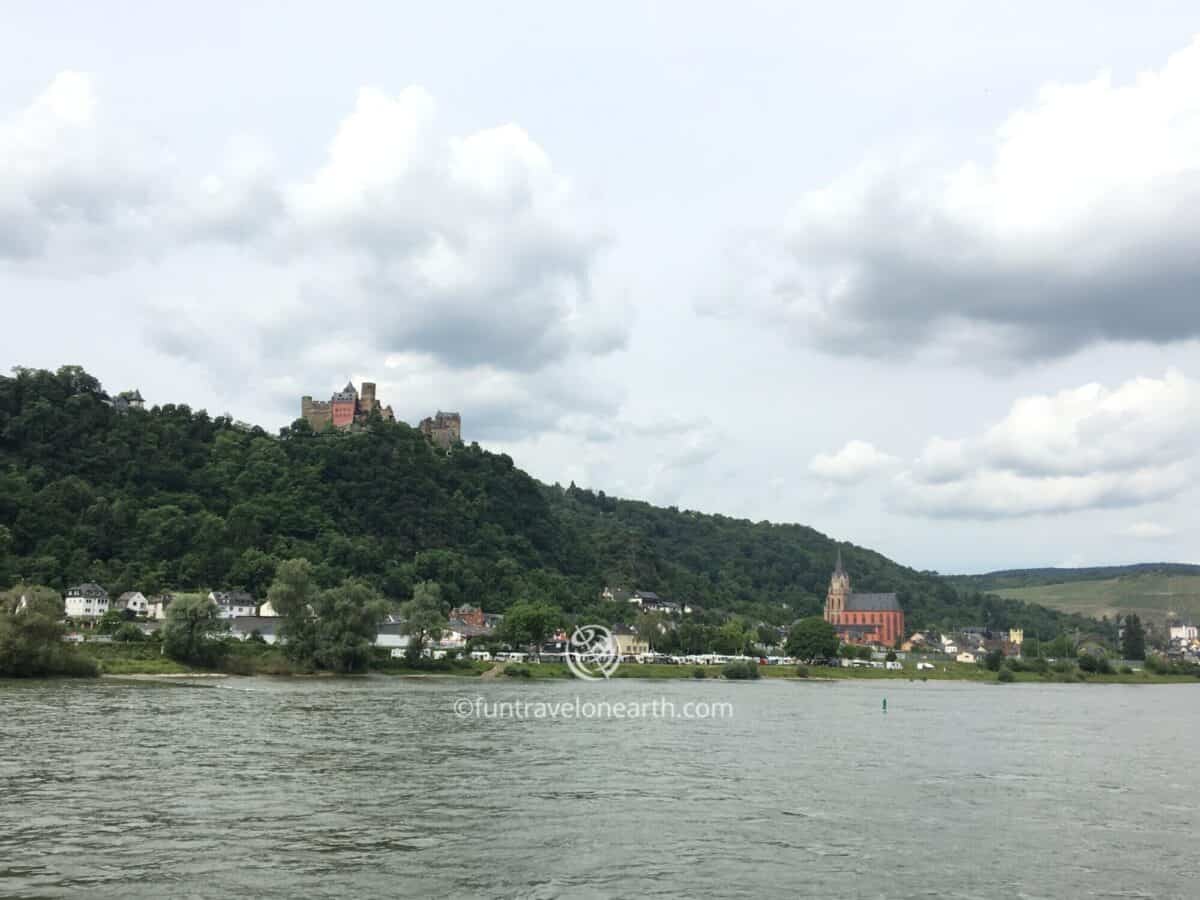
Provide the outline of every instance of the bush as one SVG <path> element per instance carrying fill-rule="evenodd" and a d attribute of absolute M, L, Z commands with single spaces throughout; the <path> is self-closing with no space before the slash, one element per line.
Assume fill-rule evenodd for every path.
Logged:
<path fill-rule="evenodd" d="M 795 673 L 797 677 L 804 678 L 809 677 L 809 669 L 806 665 L 800 664 L 796 666 Z"/>
<path fill-rule="evenodd" d="M 1134 670 L 1129 665 L 1125 665 L 1120 668 L 1120 674 L 1125 675 L 1130 675 L 1134 674 Z"/>
<path fill-rule="evenodd" d="M 509 664 L 503 671 L 506 676 L 527 678 L 531 678 L 531 671 L 528 665 L 520 664 Z"/>
<path fill-rule="evenodd" d="M 141 629 L 136 625 L 132 623 L 124 623 L 117 628 L 112 635 L 113 642 L 133 643 L 145 641 L 145 636 Z"/>
<path fill-rule="evenodd" d="M 1015 676 L 1011 668 L 1003 668 L 998 672 L 997 681 L 1003 683 L 1009 683 L 1015 681 Z"/>
<path fill-rule="evenodd" d="M 243 655 L 229 654 L 221 660 L 221 671 L 234 675 L 251 676 L 256 674 L 258 668 L 254 658 Z"/>
<path fill-rule="evenodd" d="M 743 680 L 758 679 L 760 675 L 757 662 L 731 662 L 722 667 L 721 673 L 724 678 L 734 680 Z"/>
<path fill-rule="evenodd" d="M 697 679 L 702 679 L 706 678 L 706 672 L 704 667 L 698 666 L 693 668 L 692 674 L 692 678 Z"/>

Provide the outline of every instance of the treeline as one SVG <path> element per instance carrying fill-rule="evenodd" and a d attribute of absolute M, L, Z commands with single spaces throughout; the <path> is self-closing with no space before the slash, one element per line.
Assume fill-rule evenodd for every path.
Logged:
<path fill-rule="evenodd" d="M 357 578 L 395 604 L 409 599 L 420 582 L 437 583 L 446 606 L 469 602 L 500 613 L 518 600 L 549 602 L 574 615 L 613 613 L 598 604 L 603 585 L 654 590 L 704 608 L 697 621 L 715 626 L 729 613 L 779 626 L 819 612 L 839 545 L 858 591 L 898 591 L 911 626 L 1018 625 L 1042 637 L 1095 623 L 1014 601 L 958 591 L 935 574 L 911 570 L 866 549 L 838 543 L 808 527 L 741 520 L 608 497 L 603 492 L 543 485 L 516 467 L 511 458 L 470 445 L 443 453 L 406 424 L 372 421 L 362 433 L 316 433 L 301 419 L 275 435 L 174 403 L 120 414 L 109 405 L 100 383 L 77 366 L 51 371 L 20 369 L 0 380 L 0 588 L 20 580 L 62 588 L 94 580 L 113 593 L 196 588 L 245 589 L 262 599 L 284 559 L 310 560 L 314 583 L 324 590 Z"/>

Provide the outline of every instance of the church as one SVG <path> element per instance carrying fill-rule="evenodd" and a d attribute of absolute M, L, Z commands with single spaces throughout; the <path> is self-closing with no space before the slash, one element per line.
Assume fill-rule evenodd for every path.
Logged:
<path fill-rule="evenodd" d="M 841 641 L 852 644 L 878 644 L 891 647 L 904 635 L 904 614 L 894 593 L 851 593 L 850 578 L 844 567 L 839 549 L 835 569 L 828 589 L 824 618 L 833 625 Z"/>

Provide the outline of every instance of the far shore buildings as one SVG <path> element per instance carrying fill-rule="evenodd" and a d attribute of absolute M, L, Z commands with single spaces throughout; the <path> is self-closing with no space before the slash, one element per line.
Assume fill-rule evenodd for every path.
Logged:
<path fill-rule="evenodd" d="M 842 641 L 853 644 L 878 644 L 891 647 L 905 634 L 904 615 L 895 593 L 852 593 L 849 575 L 844 569 L 839 549 L 835 570 L 831 578 L 823 617 L 833 625 Z"/>

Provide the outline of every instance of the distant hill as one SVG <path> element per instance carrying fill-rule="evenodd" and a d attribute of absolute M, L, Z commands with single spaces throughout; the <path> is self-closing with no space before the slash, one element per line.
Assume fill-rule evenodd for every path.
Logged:
<path fill-rule="evenodd" d="M 315 432 L 303 418 L 275 434 L 178 403 L 137 410 L 112 401 L 97 380 L 77 366 L 50 371 L 17 368 L 13 377 L 0 376 L 0 589 L 21 578 L 59 588 L 90 579 L 110 590 L 244 589 L 263 597 L 279 561 L 300 555 L 312 561 L 319 584 L 330 588 L 349 576 L 364 578 L 393 600 L 405 600 L 418 580 L 437 581 L 448 604 L 472 603 L 500 613 L 517 599 L 545 599 L 588 621 L 608 621 L 627 612 L 599 605 L 603 586 L 649 589 L 698 605 L 711 621 L 733 614 L 777 625 L 819 612 L 839 548 L 858 591 L 897 591 L 910 627 L 958 625 L 1019 626 L 1042 636 L 1090 625 L 1045 608 L 956 588 L 934 573 L 915 571 L 868 549 L 840 542 L 803 525 L 756 522 L 614 498 L 598 491 L 538 483 L 507 457 L 470 444 L 446 453 L 405 423 L 371 420 L 360 433 Z"/>
<path fill-rule="evenodd" d="M 1077 615 L 1112 618 L 1119 614 L 1135 613 L 1150 622 L 1160 625 L 1173 616 L 1200 621 L 1200 565 L 1172 563 L 1143 563 L 1134 565 L 1069 569 L 1049 568 L 1002 571 L 972 576 L 951 576 L 947 579 L 959 588 L 994 593 L 1007 598 L 1046 606 Z"/>

